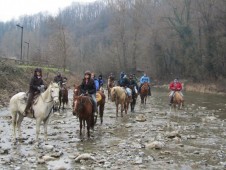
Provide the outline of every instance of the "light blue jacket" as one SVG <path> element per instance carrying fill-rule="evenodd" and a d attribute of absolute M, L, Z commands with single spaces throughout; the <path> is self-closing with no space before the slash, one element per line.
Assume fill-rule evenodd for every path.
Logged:
<path fill-rule="evenodd" d="M 149 83 L 150 83 L 150 78 L 147 76 L 142 76 L 140 80 L 141 85 L 142 84 L 146 82 Z"/>

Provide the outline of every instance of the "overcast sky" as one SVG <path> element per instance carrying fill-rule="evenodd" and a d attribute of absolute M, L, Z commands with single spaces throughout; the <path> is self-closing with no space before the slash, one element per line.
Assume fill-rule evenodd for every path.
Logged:
<path fill-rule="evenodd" d="M 17 19 L 22 15 L 30 15 L 35 14 L 39 12 L 43 12 L 47 11 L 51 14 L 55 14 L 59 11 L 58 10 L 70 5 L 73 2 L 81 2 L 85 3 L 89 2 L 93 2 L 96 0 L 0 0 L 0 21 L 4 21 L 2 22 L 8 21 L 12 19 Z"/>

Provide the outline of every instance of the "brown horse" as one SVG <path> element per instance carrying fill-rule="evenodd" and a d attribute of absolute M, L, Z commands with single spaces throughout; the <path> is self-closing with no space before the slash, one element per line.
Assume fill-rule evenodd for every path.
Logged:
<path fill-rule="evenodd" d="M 67 104 L 68 104 L 68 90 L 66 86 L 67 85 L 62 85 L 62 86 L 59 93 L 59 103 L 60 101 L 59 107 L 59 111 L 61 107 L 61 102 L 63 105 L 62 109 L 64 109 L 64 105 Z"/>
<path fill-rule="evenodd" d="M 88 139 L 90 136 L 90 128 L 94 129 L 94 118 L 93 105 L 90 97 L 86 96 L 76 96 L 74 99 L 73 106 L 74 104 L 73 111 L 73 115 L 74 115 L 78 116 L 80 124 L 80 135 L 82 135 L 82 122 L 86 121 L 87 127 L 87 131 Z"/>
<path fill-rule="evenodd" d="M 148 95 L 149 85 L 146 81 L 142 86 L 140 92 L 141 104 L 145 104 L 146 106 L 146 100 Z"/>
<path fill-rule="evenodd" d="M 173 100 L 173 105 L 175 110 L 178 105 L 178 109 L 182 109 L 182 108 L 184 105 L 184 100 L 182 95 L 177 91 L 174 93 Z"/>
<path fill-rule="evenodd" d="M 104 110 L 106 99 L 106 98 L 105 94 L 101 91 L 97 91 L 97 96 L 100 95 L 100 100 L 97 100 L 97 107 L 100 118 L 101 124 L 103 123 L 103 118 Z M 73 101 L 76 99 L 74 98 L 78 96 L 81 95 L 81 90 L 80 85 L 74 85 L 74 88 Z M 97 117 L 95 117 L 95 124 L 97 120 Z M 74 101 L 73 104 L 72 108 L 74 108 Z"/>
<path fill-rule="evenodd" d="M 107 85 L 108 97 L 108 101 L 109 99 L 111 94 L 111 90 L 115 85 L 115 81 L 110 79 L 109 77 Z"/>
<path fill-rule="evenodd" d="M 118 106 L 121 105 L 121 117 L 123 117 L 123 112 L 125 109 L 125 114 L 127 114 L 129 103 L 130 103 L 129 100 L 128 96 L 127 96 L 124 88 L 119 86 L 116 86 L 112 88 L 111 91 L 111 99 L 114 103 L 115 101 L 116 107 L 116 117 L 118 117 Z"/>

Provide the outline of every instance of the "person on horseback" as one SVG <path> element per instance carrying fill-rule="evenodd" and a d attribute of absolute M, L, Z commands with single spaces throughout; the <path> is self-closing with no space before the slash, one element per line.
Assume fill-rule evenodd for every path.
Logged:
<path fill-rule="evenodd" d="M 150 84 L 150 79 L 146 74 L 145 72 L 141 78 L 140 77 L 140 81 L 139 94 L 141 91 L 141 87 L 142 87 L 144 83 L 148 83 L 148 87 L 149 87 L 148 91 L 148 95 L 151 96 L 151 90 L 150 86 L 149 82 Z"/>
<path fill-rule="evenodd" d="M 138 91 L 138 86 L 136 80 L 134 79 L 134 75 L 132 74 L 130 74 L 129 79 L 129 86 L 131 86 L 135 89 L 132 90 L 135 91 L 136 94 Z"/>
<path fill-rule="evenodd" d="M 107 78 L 111 81 L 115 81 L 115 75 L 114 77 L 113 73 L 110 73 L 109 77 Z"/>
<path fill-rule="evenodd" d="M 122 78 L 120 86 L 125 88 L 126 92 L 127 96 L 128 95 L 130 102 L 132 102 L 132 92 L 130 88 L 129 89 L 130 84 L 129 79 L 128 79 L 126 74 L 125 73 L 123 78 Z"/>
<path fill-rule="evenodd" d="M 98 79 L 96 77 L 94 72 L 92 72 L 91 75 L 91 77 L 94 81 L 96 89 L 96 91 L 98 91 L 100 87 Z"/>
<path fill-rule="evenodd" d="M 28 97 L 27 104 L 25 108 L 24 115 L 25 116 L 31 112 L 32 112 L 31 108 L 33 101 L 35 95 L 39 94 L 43 91 L 45 90 L 44 82 L 43 81 L 42 76 L 42 72 L 41 68 L 36 68 L 34 72 L 34 76 L 31 79 L 29 87 Z"/>
<path fill-rule="evenodd" d="M 135 74 L 132 74 L 134 82 L 135 80 L 137 84 L 138 81 L 139 83 L 139 81 Z M 137 87 L 137 89 L 138 89 L 138 88 Z"/>
<path fill-rule="evenodd" d="M 62 77 L 60 72 L 57 72 L 57 74 L 54 78 L 54 82 L 58 83 L 60 86 L 61 87 L 62 87 L 63 81 L 63 77 Z"/>
<path fill-rule="evenodd" d="M 120 86 L 124 86 L 122 85 L 124 80 L 123 81 L 125 74 L 126 73 L 122 72 L 120 74 L 120 79 L 119 77 L 118 84 Z"/>
<path fill-rule="evenodd" d="M 175 80 L 174 78 L 174 81 L 170 83 L 169 88 L 171 91 L 169 95 L 170 102 L 169 105 L 171 106 L 173 102 L 173 97 L 175 92 L 178 91 L 182 97 L 183 95 L 181 91 L 182 89 L 182 85 L 179 81 L 177 77 Z"/>
<path fill-rule="evenodd" d="M 81 88 L 81 93 L 83 94 L 90 95 L 92 97 L 93 103 L 93 110 L 95 116 L 97 111 L 97 107 L 96 94 L 95 96 L 96 92 L 96 86 L 94 81 L 91 77 L 91 73 L 90 71 L 86 71 L 84 77 L 84 78 L 80 86 Z"/>
<path fill-rule="evenodd" d="M 103 87 L 103 83 L 104 84 L 102 75 L 101 73 L 98 77 L 99 85 L 99 87 Z"/>

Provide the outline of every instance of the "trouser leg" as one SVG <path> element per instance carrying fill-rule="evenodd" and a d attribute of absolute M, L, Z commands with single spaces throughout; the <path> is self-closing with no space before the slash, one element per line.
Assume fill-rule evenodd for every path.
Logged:
<path fill-rule="evenodd" d="M 94 108 L 93 106 L 94 112 L 97 112 L 97 107 L 96 94 L 92 94 L 91 97 L 92 97 L 94 104 Z"/>
<path fill-rule="evenodd" d="M 26 116 L 29 112 L 30 108 L 31 108 L 34 96 L 34 94 L 33 93 L 29 93 L 29 94 L 26 107 L 25 110 L 25 114 Z"/>

